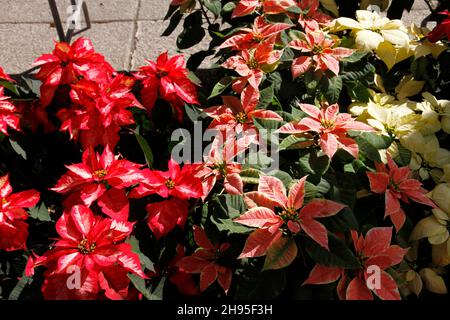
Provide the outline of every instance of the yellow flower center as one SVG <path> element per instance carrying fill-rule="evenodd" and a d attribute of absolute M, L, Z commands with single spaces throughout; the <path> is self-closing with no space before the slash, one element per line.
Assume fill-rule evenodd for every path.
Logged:
<path fill-rule="evenodd" d="M 217 170 L 223 177 L 226 177 L 227 173 L 227 168 L 226 163 L 215 163 L 212 168 L 213 170 Z"/>
<path fill-rule="evenodd" d="M 2 205 L 6 205 L 8 202 L 6 198 L 1 198 L 1 203 Z"/>
<path fill-rule="evenodd" d="M 166 180 L 165 184 L 168 189 L 173 189 L 175 186 L 175 182 L 170 178 L 167 180 Z"/>
<path fill-rule="evenodd" d="M 280 217 L 284 220 L 297 220 L 298 215 L 297 214 L 296 210 L 293 208 L 289 208 L 285 210 L 284 210 L 280 213 Z"/>
<path fill-rule="evenodd" d="M 95 251 L 96 247 L 96 243 L 95 242 L 89 243 L 89 241 L 88 240 L 84 238 L 78 245 L 78 249 L 81 254 L 86 255 L 91 253 Z"/>
<path fill-rule="evenodd" d="M 257 60 L 255 58 L 251 58 L 247 64 L 250 69 L 257 69 L 259 68 L 259 64 Z"/>
<path fill-rule="evenodd" d="M 333 128 L 335 124 L 334 121 L 328 120 L 322 120 L 321 123 L 322 127 L 326 129 L 328 129 Z"/>
<path fill-rule="evenodd" d="M 235 119 L 238 123 L 243 124 L 245 124 L 247 122 L 248 118 L 246 113 L 244 112 L 239 112 L 235 117 Z"/>
<path fill-rule="evenodd" d="M 103 169 L 99 170 L 94 171 L 94 177 L 95 175 L 98 179 L 102 179 L 107 175 L 107 171 Z"/>

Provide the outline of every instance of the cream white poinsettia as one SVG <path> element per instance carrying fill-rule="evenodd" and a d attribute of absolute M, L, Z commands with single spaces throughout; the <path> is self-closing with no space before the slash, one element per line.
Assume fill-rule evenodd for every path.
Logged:
<path fill-rule="evenodd" d="M 446 273 L 444 272 L 446 271 L 441 269 L 435 268 L 424 268 L 419 271 L 419 273 L 421 277 L 425 287 L 428 291 L 438 294 L 447 294 L 447 289 L 444 280 L 440 274 Z"/>
<path fill-rule="evenodd" d="M 450 163 L 443 165 L 443 171 L 444 173 L 441 179 L 442 182 L 449 182 L 450 184 Z"/>
<path fill-rule="evenodd" d="M 422 154 L 429 153 L 435 153 L 440 148 L 439 141 L 435 135 L 424 135 L 416 129 L 417 121 L 413 128 L 408 132 L 404 132 L 404 134 L 399 137 L 402 146 L 409 150 L 413 152 Z"/>
<path fill-rule="evenodd" d="M 418 107 L 423 111 L 430 112 L 434 112 L 440 117 L 441 127 L 443 131 L 450 134 L 450 100 L 437 100 L 432 94 L 428 92 L 424 92 L 422 95 L 424 100 Z"/>
<path fill-rule="evenodd" d="M 330 28 L 332 32 L 336 32 L 346 30 L 351 30 L 355 40 L 356 49 L 370 51 L 374 51 L 387 66 L 390 69 L 397 63 L 406 59 L 414 54 L 410 47 L 410 38 L 407 29 L 401 20 L 391 20 L 385 17 L 380 16 L 379 13 L 365 10 L 358 10 L 356 13 L 356 20 L 344 17 L 334 20 Z"/>
<path fill-rule="evenodd" d="M 433 43 L 428 40 L 426 36 L 430 31 L 427 27 L 423 28 L 419 27 L 414 24 L 412 24 L 407 31 L 414 37 L 410 43 L 411 48 L 414 53 L 415 59 L 426 56 L 432 55 L 434 59 L 437 59 L 440 54 L 447 49 L 447 46 L 440 41 Z"/>
<path fill-rule="evenodd" d="M 420 119 L 420 115 L 415 114 L 406 104 L 396 105 L 389 108 L 385 108 L 375 104 L 368 106 L 368 114 L 372 117 L 367 120 L 367 123 L 385 135 L 391 135 L 399 138 L 407 134 L 412 132 Z"/>
<path fill-rule="evenodd" d="M 409 165 L 411 169 L 418 172 L 421 179 L 426 180 L 431 177 L 435 183 L 439 183 L 442 179 L 445 174 L 443 170 L 444 170 L 445 166 L 450 163 L 450 153 L 447 149 L 441 148 L 437 148 L 430 152 L 421 154 L 414 152 L 412 152 L 411 160 Z"/>
<path fill-rule="evenodd" d="M 450 264 L 450 236 L 449 232 L 450 220 L 450 184 L 446 183 L 437 185 L 434 190 L 430 194 L 431 197 L 438 207 L 439 208 L 432 209 L 433 215 L 427 217 L 423 219 L 416 225 L 411 234 L 410 239 L 412 242 L 423 238 L 428 238 L 429 243 L 433 245 L 432 250 L 432 260 L 436 265 L 445 266 Z"/>
<path fill-rule="evenodd" d="M 401 100 L 419 94 L 422 90 L 425 84 L 425 81 L 419 81 L 414 79 L 412 75 L 408 75 L 404 77 L 403 77 L 395 89 L 395 92 L 397 96 L 397 99 Z"/>

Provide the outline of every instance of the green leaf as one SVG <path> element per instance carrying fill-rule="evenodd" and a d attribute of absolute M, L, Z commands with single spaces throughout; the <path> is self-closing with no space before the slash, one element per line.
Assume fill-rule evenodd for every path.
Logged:
<path fill-rule="evenodd" d="M 356 218 L 353 212 L 350 208 L 346 207 L 340 212 L 337 215 L 330 217 L 323 218 L 319 221 L 326 226 L 328 230 L 331 230 L 341 232 L 345 232 L 351 230 L 358 230 L 358 223 Z"/>
<path fill-rule="evenodd" d="M 298 249 L 296 244 L 292 237 L 287 237 L 285 236 L 280 238 L 273 243 L 268 250 L 264 265 L 263 270 L 280 269 L 284 268 L 290 265 L 294 260 L 296 258 Z"/>
<path fill-rule="evenodd" d="M 318 155 L 318 152 L 312 151 L 300 157 L 299 162 L 299 166 L 301 171 L 303 175 L 309 175 L 313 176 L 314 180 L 318 180 L 315 182 L 319 182 L 320 177 L 325 173 L 326 173 L 330 165 L 330 158 L 325 155 Z"/>
<path fill-rule="evenodd" d="M 149 168 L 152 168 L 153 162 L 154 160 L 153 153 L 148 143 L 145 138 L 138 133 L 139 132 L 139 128 L 135 128 L 137 129 L 134 132 L 134 134 L 144 154 L 147 164 Z"/>
<path fill-rule="evenodd" d="M 328 241 L 330 252 L 312 240 L 308 238 L 305 240 L 305 244 L 306 250 L 308 254 L 316 263 L 328 266 L 338 267 L 348 269 L 357 269 L 360 265 L 357 259 L 349 248 L 344 241 L 340 239 L 333 234 L 328 232 Z"/>
<path fill-rule="evenodd" d="M 27 154 L 26 152 L 16 141 L 9 139 L 11 146 L 15 152 L 19 155 L 25 160 L 27 160 Z"/>
<path fill-rule="evenodd" d="M 279 128 L 281 125 L 282 124 L 281 121 L 280 121 L 269 119 L 258 118 L 254 117 L 253 120 L 254 123 L 256 128 L 261 129 L 275 130 Z"/>
<path fill-rule="evenodd" d="M 131 281 L 137 290 L 142 293 L 145 298 L 149 300 L 151 300 L 151 295 L 149 289 L 146 287 L 144 279 L 135 274 L 130 273 L 129 272 L 128 277 Z"/>
<path fill-rule="evenodd" d="M 411 151 L 402 146 L 399 142 L 399 144 L 397 144 L 398 150 L 398 155 L 393 159 L 401 166 L 409 166 L 411 159 L 412 155 Z"/>
<path fill-rule="evenodd" d="M 357 143 L 360 151 L 369 159 L 377 162 L 381 162 L 380 154 L 379 154 L 378 150 L 387 149 L 391 145 L 392 141 L 389 137 L 370 132 L 360 132 L 355 136 L 355 140 Z"/>
<path fill-rule="evenodd" d="M 50 217 L 48 209 L 44 203 L 42 202 L 41 204 L 36 206 L 29 210 L 29 213 L 31 218 L 46 222 L 52 221 L 51 217 Z"/>
<path fill-rule="evenodd" d="M 146 269 L 150 271 L 155 272 L 154 264 L 153 263 L 147 256 L 142 253 L 140 249 L 139 241 L 135 236 L 131 236 L 127 239 L 126 243 L 129 243 L 132 247 L 132 251 L 138 255 L 142 266 Z"/>
<path fill-rule="evenodd" d="M 270 270 L 262 272 L 258 265 L 252 266 L 243 265 L 243 270 L 237 270 L 237 290 L 234 298 L 237 300 L 247 300 L 251 299 L 266 300 L 273 299 L 280 295 L 284 290 L 286 286 L 286 276 L 287 272 L 284 270 Z"/>
<path fill-rule="evenodd" d="M 11 292 L 8 298 L 8 300 L 18 300 L 23 290 L 28 283 L 31 283 L 32 279 L 32 278 L 24 276 L 22 276 L 22 277 L 18 282 Z"/>
<path fill-rule="evenodd" d="M 272 85 L 260 91 L 260 97 L 258 107 L 260 109 L 265 109 L 272 103 L 274 96 L 274 86 Z"/>
<path fill-rule="evenodd" d="M 16 86 L 12 83 L 8 81 L 4 80 L 0 80 L 0 86 L 4 87 L 5 88 L 10 91 L 17 96 L 21 96 L 20 95 Z"/>
<path fill-rule="evenodd" d="M 232 12 L 235 8 L 236 6 L 234 2 L 231 1 L 227 3 L 222 7 L 222 12 L 227 13 Z"/>
<path fill-rule="evenodd" d="M 225 231 L 231 234 L 236 234 L 249 233 L 252 229 L 240 224 L 234 222 L 233 219 L 239 216 L 246 211 L 246 206 L 242 196 L 238 195 L 230 195 L 223 195 L 215 196 L 209 203 L 208 208 L 211 222 L 214 224 L 219 231 Z"/>
<path fill-rule="evenodd" d="M 214 17 L 218 17 L 219 16 L 222 9 L 222 5 L 220 0 L 203 0 L 204 5 L 216 16 Z"/>
<path fill-rule="evenodd" d="M 328 102 L 331 104 L 338 102 L 343 85 L 343 81 L 341 77 L 340 76 L 336 76 L 334 77 L 329 79 L 325 77 L 323 77 L 322 86 L 324 95 Z"/>
<path fill-rule="evenodd" d="M 258 184 L 261 173 L 259 170 L 251 168 L 247 168 L 249 169 L 245 169 L 240 172 L 240 175 L 244 183 L 249 184 Z"/>
<path fill-rule="evenodd" d="M 219 95 L 228 87 L 229 87 L 232 82 L 232 77 L 228 76 L 227 77 L 223 77 L 214 87 L 212 91 L 210 96 L 207 98 L 210 99 Z"/>
<path fill-rule="evenodd" d="M 353 63 L 355 63 L 359 61 L 363 58 L 368 55 L 369 52 L 367 51 L 355 51 L 352 55 L 341 59 L 342 62 Z"/>
<path fill-rule="evenodd" d="M 184 28 L 181 34 L 177 37 L 177 41 L 176 41 L 178 49 L 182 50 L 187 49 L 201 42 L 204 37 L 206 33 L 202 26 L 203 21 L 202 19 L 202 15 L 201 11 L 195 11 L 187 16 L 184 22 L 183 27 Z"/>
<path fill-rule="evenodd" d="M 309 139 L 302 137 L 298 137 L 294 135 L 291 135 L 284 139 L 283 139 L 279 145 L 279 151 L 295 149 L 299 149 L 303 148 L 301 143 L 302 143 L 309 140 Z"/>
<path fill-rule="evenodd" d="M 167 278 L 165 277 L 163 277 L 155 288 L 150 295 L 150 299 L 148 300 L 158 301 L 163 300 L 163 292 L 165 283 Z"/>

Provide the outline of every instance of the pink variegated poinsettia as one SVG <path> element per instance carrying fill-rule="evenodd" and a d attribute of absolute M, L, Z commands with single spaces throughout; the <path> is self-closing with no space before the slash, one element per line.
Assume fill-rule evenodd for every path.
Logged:
<path fill-rule="evenodd" d="M 432 200 L 426 196 L 427 190 L 423 189 L 421 182 L 413 178 L 411 169 L 407 166 L 399 168 L 389 155 L 387 157 L 387 167 L 382 163 L 375 163 L 377 172 L 366 172 L 369 179 L 371 191 L 378 194 L 385 194 L 385 217 L 389 216 L 397 231 L 401 229 L 406 219 L 406 215 L 400 204 L 400 200 L 408 204 L 410 200 L 435 208 L 436 207 Z"/>
<path fill-rule="evenodd" d="M 252 88 L 257 100 L 259 97 L 259 86 L 262 80 L 265 70 L 266 70 L 277 63 L 281 57 L 282 51 L 273 49 L 276 40 L 272 37 L 258 45 L 256 48 L 249 50 L 243 50 L 237 55 L 231 57 L 226 60 L 223 65 L 224 68 L 235 70 L 240 76 L 240 78 L 234 81 L 232 87 L 234 91 L 239 93 L 243 92 L 247 85 Z"/>
<path fill-rule="evenodd" d="M 242 170 L 242 165 L 234 160 L 238 152 L 238 145 L 233 141 L 226 141 L 222 146 L 214 142 L 208 155 L 204 157 L 203 163 L 193 164 L 196 178 L 197 176 L 202 180 L 203 190 L 202 198 L 204 201 L 218 180 L 223 180 L 223 185 L 226 192 L 235 195 L 243 193 L 243 182 L 240 173 Z M 216 138 L 215 142 L 219 140 Z"/>
<path fill-rule="evenodd" d="M 341 47 L 336 47 L 336 41 L 330 38 L 322 31 L 317 31 L 313 32 L 309 32 L 305 35 L 305 39 L 300 39 L 294 40 L 289 43 L 289 47 L 299 51 L 303 54 L 307 54 L 296 58 L 293 61 L 291 69 L 292 75 L 294 79 L 302 75 L 312 68 L 316 71 L 320 70 L 324 72 L 329 70 L 337 76 L 339 73 L 339 63 L 340 59 L 347 57 L 353 54 L 353 50 Z"/>
<path fill-rule="evenodd" d="M 232 18 L 235 18 L 245 16 L 251 14 L 260 9 L 262 9 L 264 14 L 273 14 L 286 13 L 287 9 L 291 8 L 296 6 L 296 2 L 293 0 L 240 0 L 237 4 L 232 14 Z"/>
<path fill-rule="evenodd" d="M 323 199 L 314 199 L 305 205 L 304 201 L 306 177 L 301 178 L 297 183 L 292 186 L 288 194 L 281 180 L 275 177 L 267 176 L 261 176 L 257 191 L 250 192 L 245 194 L 245 200 L 250 209 L 239 217 L 233 220 L 236 222 L 250 227 L 259 228 L 251 233 L 239 258 L 256 257 L 267 255 L 268 250 L 283 236 L 283 232 L 289 231 L 293 235 L 297 234 L 302 231 L 321 246 L 328 250 L 328 241 L 327 228 L 315 219 L 320 218 L 333 216 L 340 212 L 346 205 L 329 200 Z"/>
<path fill-rule="evenodd" d="M 263 16 L 258 16 L 255 20 L 252 28 L 243 28 L 238 31 L 238 33 L 232 36 L 222 43 L 218 48 L 230 48 L 233 50 L 238 50 L 251 49 L 257 46 L 262 42 L 268 39 L 273 37 L 277 38 L 280 33 L 284 30 L 289 29 L 292 25 L 284 23 L 267 23 Z"/>
<path fill-rule="evenodd" d="M 79 204 L 83 204 L 89 207 L 96 201 L 104 213 L 114 219 L 122 221 L 128 220 L 129 208 L 129 203 L 125 189 L 140 182 L 143 178 L 140 169 L 142 165 L 131 162 L 114 155 L 108 146 L 107 146 L 101 155 L 95 152 L 92 147 L 83 152 L 82 163 L 65 166 L 69 171 L 62 176 L 51 190 L 64 194 L 70 195 L 64 200 L 64 205 L 68 208 Z"/>
<path fill-rule="evenodd" d="M 311 32 L 320 30 L 320 26 L 327 26 L 332 22 L 332 17 L 318 10 L 320 4 L 319 0 L 298 0 L 298 6 L 301 10 L 298 21 L 299 23 L 306 32 Z"/>
<path fill-rule="evenodd" d="M 227 141 L 227 135 L 230 134 L 238 135 L 243 134 L 243 136 L 238 138 L 238 144 L 244 148 L 248 146 L 252 143 L 258 144 L 257 130 L 254 124 L 254 118 L 282 121 L 282 117 L 275 112 L 270 110 L 260 109 L 255 109 L 258 101 L 254 96 L 248 97 L 242 94 L 242 103 L 237 97 L 229 96 L 222 96 L 223 105 L 211 107 L 204 110 L 204 113 L 213 118 L 213 120 L 207 129 L 215 129 L 220 131 L 224 136 L 222 141 Z"/>
<path fill-rule="evenodd" d="M 382 300 L 400 300 L 401 298 L 397 284 L 393 278 L 385 270 L 400 263 L 409 249 L 404 249 L 397 245 L 391 245 L 392 228 L 384 228 L 380 227 L 369 230 L 365 237 L 359 236 L 356 231 L 352 230 L 351 233 L 356 253 L 360 260 L 361 268 L 356 270 L 351 270 L 351 275 L 344 268 L 332 267 L 318 264 L 313 268 L 304 284 L 327 284 L 332 283 L 340 279 L 337 288 L 338 297 L 342 300 L 373 300 L 373 293 Z M 376 286 L 376 281 L 372 282 L 370 277 L 378 274 L 373 272 L 375 266 L 380 269 L 380 276 L 379 287 Z"/>
<path fill-rule="evenodd" d="M 177 266 L 183 271 L 187 273 L 200 273 L 200 292 L 203 292 L 217 280 L 219 284 L 227 295 L 232 281 L 232 272 L 231 268 L 221 265 L 218 261 L 222 256 L 230 247 L 230 243 L 212 244 L 208 238 L 205 231 L 201 228 L 197 226 L 194 226 L 194 239 L 199 248 L 190 256 L 183 257 L 177 262 Z"/>
<path fill-rule="evenodd" d="M 359 150 L 358 146 L 355 140 L 349 138 L 347 134 L 349 130 L 362 131 L 375 131 L 372 127 L 353 119 L 350 114 L 344 113 L 339 113 L 339 106 L 335 104 L 329 106 L 325 105 L 320 109 L 312 105 L 306 104 L 300 104 L 300 109 L 309 116 L 297 121 L 288 123 L 282 126 L 279 130 L 280 133 L 289 134 L 301 134 L 306 135 L 310 133 L 315 133 L 319 135 L 319 144 L 323 152 L 331 159 L 338 149 L 343 149 L 356 158 L 358 158 Z"/>

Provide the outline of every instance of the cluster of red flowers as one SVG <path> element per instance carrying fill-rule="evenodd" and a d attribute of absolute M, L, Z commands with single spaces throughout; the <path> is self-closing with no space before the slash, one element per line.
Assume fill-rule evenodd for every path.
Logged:
<path fill-rule="evenodd" d="M 46 266 L 45 279 L 42 290 L 45 299 L 97 299 L 103 297 L 111 299 L 131 299 L 136 293 L 128 290 L 130 282 L 127 273 L 131 272 L 146 279 L 137 254 L 133 253 L 129 244 L 124 242 L 132 233 L 134 223 L 129 222 L 129 199 L 158 195 L 163 201 L 148 203 L 148 225 L 157 239 L 164 236 L 177 226 L 183 228 L 186 222 L 190 205 L 189 200 L 195 198 L 205 198 L 214 184 L 216 176 L 226 175 L 226 168 L 214 168 L 215 164 L 205 165 L 185 165 L 181 168 L 174 160 L 169 160 L 167 172 L 150 169 L 114 154 L 121 128 L 135 123 L 131 107 L 147 109 L 149 117 L 159 96 L 171 105 L 176 119 L 182 120 L 184 103 L 198 104 L 196 86 L 189 80 L 183 56 L 168 57 L 167 53 L 161 54 L 155 63 L 151 61 L 131 77 L 117 73 L 101 54 L 95 52 L 90 40 L 81 37 L 71 44 L 58 41 L 52 54 L 43 54 L 34 64 L 40 68 L 35 77 L 41 81 L 39 107 L 43 115 L 49 107 L 60 107 L 60 90 L 65 90 L 69 98 L 65 107 L 56 111 L 61 121 L 60 131 L 68 131 L 70 135 L 83 149 L 82 163 L 67 165 L 67 171 L 51 190 L 65 195 L 64 212 L 55 225 L 60 236 L 53 248 L 40 257 L 33 253 L 29 259 L 26 270 L 27 275 L 33 275 L 35 267 Z M 8 176 L 0 178 L 0 249 L 11 251 L 25 248 L 28 234 L 26 220 L 29 214 L 23 209 L 35 206 L 39 200 L 39 192 L 29 191 L 12 194 Z M 201 281 L 200 290 L 204 290 L 217 279 L 227 292 L 231 281 L 231 270 L 215 264 L 215 248 L 200 230 L 196 229 L 196 239 L 205 252 L 214 251 L 211 256 L 200 254 L 199 260 L 212 262 L 198 269 L 208 276 Z M 0 131 L 7 136 L 9 128 L 20 130 L 20 119 L 16 105 L 4 93 L 4 88 L 0 86 Z M 199 292 L 190 274 L 198 271 L 188 267 L 186 271 L 177 263 L 184 254 L 184 249 L 180 244 L 178 254 L 169 268 L 176 269 L 171 280 L 185 294 L 195 294 Z M 74 290 L 64 284 L 77 267 L 80 273 L 79 287 Z M 137 100 L 132 91 L 138 81 L 143 104 Z M 0 80 L 14 82 L 11 78 L 0 69 Z M 227 181 L 234 181 L 231 173 Z M 242 192 L 242 184 L 236 188 Z M 215 156 L 213 151 L 211 161 Z"/>

